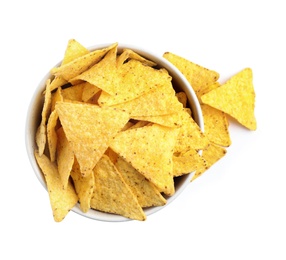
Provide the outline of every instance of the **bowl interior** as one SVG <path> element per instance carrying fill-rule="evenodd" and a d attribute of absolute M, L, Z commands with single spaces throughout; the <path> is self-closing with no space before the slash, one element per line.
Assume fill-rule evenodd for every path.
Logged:
<path fill-rule="evenodd" d="M 178 91 L 183 91 L 186 93 L 188 100 L 188 104 L 192 111 L 194 119 L 203 131 L 203 118 L 199 102 L 194 91 L 186 79 L 178 69 L 164 58 L 142 48 L 125 44 L 118 44 L 118 53 L 122 52 L 122 49 L 129 48 L 148 59 L 153 61 L 158 64 L 158 67 L 163 67 L 168 70 L 169 73 L 172 77 L 172 81 L 174 88 Z M 26 131 L 25 136 L 26 140 L 26 148 L 31 165 L 38 179 L 46 190 L 46 184 L 42 173 L 36 162 L 34 155 L 34 151 L 36 148 L 35 136 L 37 128 L 40 123 L 40 116 L 43 105 L 43 95 L 42 95 L 45 85 L 47 79 L 51 78 L 51 74 L 47 73 L 43 78 L 36 89 L 30 103 L 27 114 L 26 123 Z M 189 183 L 194 173 L 189 174 L 175 178 L 175 194 L 170 197 L 166 197 L 167 201 L 166 205 L 159 207 L 152 207 L 144 209 L 146 216 L 154 213 L 170 204 L 184 189 Z M 71 210 L 86 217 L 98 220 L 115 222 L 118 221 L 126 221 L 130 219 L 118 215 L 106 213 L 90 209 L 87 213 L 83 213 L 80 208 L 79 203 Z M 88 48 L 92 50 L 103 48 L 111 44 L 102 44 Z M 60 64 L 59 62 L 56 66 Z"/>

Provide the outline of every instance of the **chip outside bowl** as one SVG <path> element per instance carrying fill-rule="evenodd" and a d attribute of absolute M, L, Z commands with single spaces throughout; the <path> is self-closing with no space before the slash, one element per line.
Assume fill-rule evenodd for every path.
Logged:
<path fill-rule="evenodd" d="M 47 189 L 44 177 L 37 163 L 34 155 L 34 151 L 37 147 L 35 140 L 36 130 L 40 123 L 41 112 L 44 99 L 42 94 L 45 88 L 45 82 L 53 76 L 48 72 L 39 83 L 30 101 L 26 117 L 25 138 L 26 149 L 29 160 L 36 176 L 45 189 Z M 194 119 L 202 130 L 203 130 L 204 125 L 202 113 L 200 105 L 195 93 L 190 84 L 180 71 L 172 64 L 164 58 L 146 49 L 128 44 L 118 43 L 118 50 L 119 54 L 124 49 L 131 49 L 144 57 L 157 63 L 159 67 L 163 67 L 168 70 L 169 73 L 172 77 L 173 82 L 179 90 L 183 91 L 187 94 L 188 102 L 193 114 Z M 176 178 L 175 183 L 175 194 L 170 197 L 166 197 L 167 201 L 166 205 L 162 206 L 152 207 L 144 209 L 144 211 L 147 217 L 152 214 L 162 209 L 167 206 L 178 197 L 181 193 L 189 184 L 194 174 L 190 173 Z M 122 216 L 98 211 L 91 209 L 87 213 L 82 212 L 78 203 L 77 203 L 72 210 L 74 212 L 91 219 L 110 222 L 119 222 L 132 220 Z M 112 44 L 100 44 L 90 47 L 89 50 L 94 50 L 103 48 Z M 58 62 L 55 66 L 59 66 L 62 62 Z"/>

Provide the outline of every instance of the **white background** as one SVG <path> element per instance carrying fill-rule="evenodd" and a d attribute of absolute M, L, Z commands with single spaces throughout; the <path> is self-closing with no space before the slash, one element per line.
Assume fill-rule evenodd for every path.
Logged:
<path fill-rule="evenodd" d="M 106 0 L 98 1 L 29 1 L 10 1 L 0 2 L 0 28 L 1 99 L 0 106 L 1 134 L 0 229 L 0 259 L 7 259 L 122 259 L 261 259 L 286 259 L 286 215 L 285 124 L 286 52 L 285 29 L 286 19 L 283 1 L 244 1 L 183 1 L 179 0 L 143 1 Z M 121 42 L 145 47 L 160 55 L 167 51 L 173 52 L 201 65 L 220 73 L 222 82 L 245 67 L 253 68 L 256 103 L 255 113 L 258 124 L 258 131 L 250 131 L 231 121 L 230 126 L 232 144 L 226 156 L 201 177 L 189 185 L 179 197 L 164 209 L 152 215 L 144 222 L 131 221 L 118 223 L 109 223 L 88 219 L 71 211 L 62 223 L 54 223 L 47 193 L 37 179 L 28 160 L 25 145 L 25 123 L 27 109 L 32 95 L 42 77 L 62 58 L 67 42 L 72 37 L 87 47 L 100 43 Z"/>

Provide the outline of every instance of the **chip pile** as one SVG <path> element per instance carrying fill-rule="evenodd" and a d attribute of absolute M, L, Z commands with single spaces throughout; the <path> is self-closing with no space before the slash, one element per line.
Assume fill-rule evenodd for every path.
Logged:
<path fill-rule="evenodd" d="M 177 177 L 194 172 L 194 180 L 225 155 L 226 149 L 231 143 L 228 127 L 227 114 L 249 129 L 255 130 L 254 103 L 255 96 L 252 81 L 251 69 L 246 69 L 234 76 L 224 84 L 218 84 L 219 74 L 195 64 L 172 53 L 165 53 L 164 57 L 172 63 L 183 73 L 194 89 L 201 104 L 205 124 L 203 133 L 194 120 L 184 92 L 175 92 L 172 82 L 172 78 L 164 68 L 158 68 L 154 62 L 146 59 L 130 49 L 125 49 L 119 54 L 117 43 L 95 51 L 90 51 L 72 38 L 68 43 L 61 66 L 51 69 L 52 78 L 47 81 L 44 93 L 44 102 L 39 126 L 35 137 L 37 145 L 35 157 L 45 179 L 55 222 L 61 221 L 78 202 L 83 213 L 93 209 L 142 221 L 146 219 L 144 208 L 166 205 L 168 196 L 175 194 L 175 181 Z"/>

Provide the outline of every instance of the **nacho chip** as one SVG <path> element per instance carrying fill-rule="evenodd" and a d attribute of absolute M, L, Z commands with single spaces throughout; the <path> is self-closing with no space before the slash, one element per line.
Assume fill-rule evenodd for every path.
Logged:
<path fill-rule="evenodd" d="M 163 56 L 165 58 L 179 69 L 186 78 L 198 96 L 200 96 L 200 92 L 203 92 L 210 85 L 217 81 L 219 77 L 219 73 L 213 70 L 210 70 L 206 68 L 192 62 L 182 57 L 177 55 L 170 52 L 166 52 Z"/>
<path fill-rule="evenodd" d="M 191 149 L 186 152 L 173 155 L 173 173 L 174 177 L 176 177 L 196 171 L 199 169 L 202 169 L 205 165 L 205 160 L 199 155 L 198 151 L 194 149 Z"/>
<path fill-rule="evenodd" d="M 228 126 L 229 126 L 229 122 L 228 121 L 225 113 L 221 111 L 207 105 L 203 104 L 201 106 L 204 119 L 204 133 L 210 141 L 218 145 L 224 146 L 227 147 L 231 145 L 231 141 Z"/>
<path fill-rule="evenodd" d="M 82 176 L 79 165 L 76 159 L 76 157 L 70 174 L 72 178 L 74 184 L 75 190 L 78 196 L 81 210 L 86 213 L 90 208 L 90 203 L 93 192 L 94 186 L 94 174 L 90 174 L 87 176 Z"/>
<path fill-rule="evenodd" d="M 54 162 L 56 159 L 57 141 L 58 137 L 57 139 L 56 127 L 58 122 L 58 115 L 56 111 L 54 110 L 50 115 L 47 125 L 47 137 L 49 150 L 50 158 L 51 162 Z"/>
<path fill-rule="evenodd" d="M 64 101 L 68 100 L 77 101 L 81 102 L 82 100 L 83 91 L 85 84 L 86 83 L 81 83 L 83 84 L 79 84 L 72 86 L 71 86 L 62 90 L 62 96 Z"/>
<path fill-rule="evenodd" d="M 106 155 L 103 155 L 99 162 L 97 164 L 94 169 L 94 181 L 95 185 L 93 193 L 91 200 L 91 208 L 102 211 L 112 213 L 118 214 L 131 219 L 141 220 L 142 221 L 146 219 L 145 214 L 138 202 L 135 196 L 132 192 L 129 187 L 124 181 L 117 169 L 111 161 Z"/>
<path fill-rule="evenodd" d="M 67 64 L 70 62 L 71 62 L 76 59 L 89 53 L 90 51 L 74 39 L 70 39 L 68 42 L 65 52 L 63 60 L 61 65 Z"/>
<path fill-rule="evenodd" d="M 176 92 L 176 97 L 177 97 L 180 103 L 182 103 L 182 104 L 185 109 L 187 106 L 187 96 L 185 92 L 178 92 L 177 94 Z"/>
<path fill-rule="evenodd" d="M 178 100 L 175 95 L 175 92 L 172 86 L 171 80 L 170 82 L 169 80 L 164 83 L 153 90 L 127 102 L 122 103 L 111 106 L 119 109 L 123 109 L 130 114 L 130 117 L 135 118 L 143 116 L 158 116 L 170 114 L 175 113 L 181 110 L 183 106 Z"/>
<path fill-rule="evenodd" d="M 72 184 L 69 182 L 66 189 L 63 189 L 62 183 L 56 164 L 51 162 L 46 155 L 40 156 L 38 152 L 35 152 L 35 156 L 36 160 L 44 175 L 46 182 L 51 205 L 53 213 L 54 221 L 58 222 L 62 221 L 68 213 L 75 205 L 77 203 L 78 199 Z"/>
<path fill-rule="evenodd" d="M 109 108 L 102 108 L 98 106 L 82 103 L 57 102 L 56 111 L 58 112 L 59 118 L 67 138 L 77 159 L 80 166 L 81 172 L 84 175 L 89 175 L 94 167 L 106 150 L 113 137 L 122 129 L 129 119 L 129 115 L 125 112 L 117 109 Z"/>
<path fill-rule="evenodd" d="M 50 84 L 50 80 L 47 80 L 46 85 L 45 95 L 44 99 L 44 103 L 41 115 L 41 121 L 39 126 L 36 132 L 36 143 L 38 147 L 38 150 L 40 157 L 44 152 L 47 140 L 46 135 L 46 123 L 48 119 L 50 113 L 51 107 L 51 97 Z"/>
<path fill-rule="evenodd" d="M 108 51 L 118 45 L 115 43 L 105 48 L 97 50 L 90 52 L 71 61 L 58 67 L 51 69 L 51 73 L 56 76 L 60 76 L 61 77 L 67 81 L 74 78 L 85 71 L 90 67 L 92 66 L 101 60 Z"/>
<path fill-rule="evenodd" d="M 117 61 L 117 67 L 121 66 L 121 65 L 129 59 L 132 59 L 140 61 L 144 65 L 153 67 L 157 65 L 156 63 L 147 59 L 130 49 L 123 49 L 123 52 L 118 56 Z"/>
<path fill-rule="evenodd" d="M 166 195 L 170 195 L 174 194 L 174 188 L 172 155 L 179 129 L 177 128 L 169 128 L 154 124 L 154 125 L 130 129 L 119 133 L 110 144 L 111 148 L 128 162 L 138 171 L 142 174 L 158 188 L 160 192 L 164 192 Z"/>
<path fill-rule="evenodd" d="M 171 82 L 171 76 L 163 70 L 154 69 L 154 68 L 144 65 L 140 62 L 136 60 L 130 60 L 129 62 L 125 63 L 114 72 L 114 76 L 109 75 L 109 80 L 113 80 L 112 84 L 104 84 L 101 85 L 90 82 L 103 90 L 103 91 L 99 99 L 99 104 L 102 106 L 110 106 L 118 104 L 129 101 L 158 88 L 158 87 L 163 86 L 169 82 Z M 105 79 L 108 79 L 106 76 Z"/>
<path fill-rule="evenodd" d="M 175 153 L 180 153 L 185 152 L 191 149 L 193 149 L 198 150 L 203 149 L 208 146 L 209 142 L 208 138 L 203 133 L 198 125 L 190 115 L 188 112 L 188 109 L 183 109 L 180 113 L 181 121 L 181 125 L 180 129 L 174 150 Z"/>
<path fill-rule="evenodd" d="M 74 154 L 67 139 L 62 127 L 57 130 L 57 159 L 58 171 L 62 181 L 63 187 L 65 190 L 67 187 L 71 171 L 74 161 Z"/>
<path fill-rule="evenodd" d="M 123 158 L 119 157 L 115 165 L 118 170 L 121 174 L 124 180 L 130 188 L 136 197 L 141 207 L 162 206 L 166 204 L 166 200 L 161 194 L 155 186 L 149 181 L 130 164 L 126 162 Z"/>
<path fill-rule="evenodd" d="M 73 61 L 73 60 L 82 56 L 89 53 L 89 50 L 87 49 L 74 39 L 72 39 L 68 41 L 68 44 L 66 48 L 64 57 L 62 62 L 61 65 L 63 65 Z M 52 80 L 51 85 L 51 91 L 68 83 L 68 81 L 64 79 L 64 78 L 60 76 L 57 76 Z"/>
<path fill-rule="evenodd" d="M 61 86 L 60 88 L 59 86 L 56 91 L 53 93 L 52 94 L 51 107 L 51 111 L 54 111 L 56 102 L 61 101 L 63 101 L 62 90 Z"/>
<path fill-rule="evenodd" d="M 215 89 L 205 94 L 201 97 L 202 102 L 226 113 L 238 121 L 242 125 L 251 130 L 256 130 L 257 126 L 256 119 L 254 114 L 255 102 L 255 93 L 252 80 L 253 80 L 252 71 L 250 68 L 246 68 L 241 71 L 235 75 L 230 78 L 226 83 Z"/>
<path fill-rule="evenodd" d="M 207 148 L 203 150 L 202 158 L 205 160 L 205 164 L 201 165 L 202 167 L 196 171 L 192 179 L 192 181 L 199 177 L 200 176 L 208 169 L 218 161 L 226 155 L 227 150 L 223 147 L 210 143 L 210 144 Z"/>
<path fill-rule="evenodd" d="M 87 102 L 96 94 L 101 90 L 97 87 L 93 85 L 88 82 L 83 82 L 85 83 L 81 83 L 83 84 L 82 99 L 83 102 Z"/>

